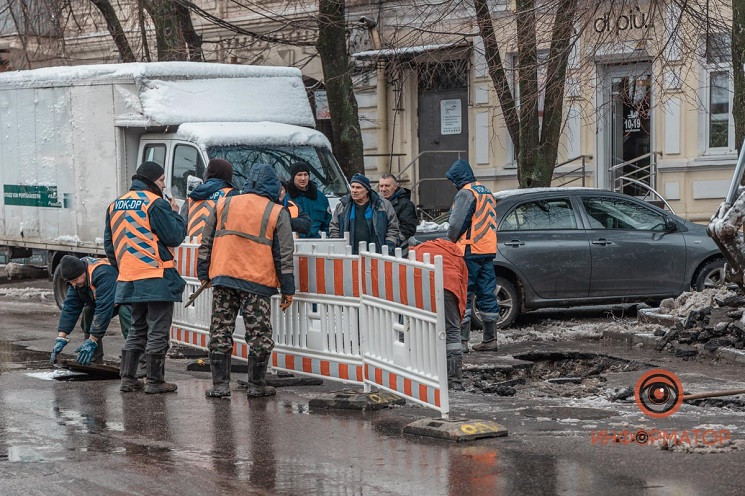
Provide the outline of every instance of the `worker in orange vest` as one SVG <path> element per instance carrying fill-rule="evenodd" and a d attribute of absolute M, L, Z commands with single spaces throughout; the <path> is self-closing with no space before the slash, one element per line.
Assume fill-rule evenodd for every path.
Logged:
<path fill-rule="evenodd" d="M 462 371 L 462 361 L 463 351 L 461 345 L 460 328 L 467 304 L 468 276 L 467 268 L 460 250 L 457 245 L 447 239 L 439 238 L 422 243 L 411 248 L 416 251 L 416 259 L 422 262 L 424 253 L 431 255 L 430 263 L 434 262 L 434 257 L 438 255 L 443 257 L 444 304 L 446 340 L 446 350 L 448 385 L 449 389 L 464 390 Z"/>
<path fill-rule="evenodd" d="M 187 201 L 182 205 L 180 213 L 187 221 L 187 234 L 189 238 L 196 238 L 196 243 L 200 242 L 204 225 L 208 216 L 220 198 L 233 196 L 240 193 L 232 186 L 233 168 L 231 163 L 222 159 L 214 158 L 209 161 L 205 174 L 205 182 L 196 187 L 188 196 Z"/>
<path fill-rule="evenodd" d="M 58 334 L 50 359 L 51 363 L 55 363 L 58 355 L 69 341 L 69 337 L 79 318 L 85 337 L 85 343 L 75 350 L 78 354 L 77 362 L 82 365 L 103 363 L 103 338 L 113 317 L 118 314 L 122 333 L 126 340 L 131 323 L 131 309 L 126 305 L 115 305 L 115 298 L 117 274 L 116 269 L 112 267 L 107 259 L 87 257 L 79 258 L 66 254 L 60 261 L 58 270 L 61 278 L 69 284 L 58 324 Z"/>
<path fill-rule="evenodd" d="M 107 212 L 104 245 L 107 257 L 112 265 L 118 269 L 118 276 L 115 302 L 121 304 L 131 304 L 133 323 L 122 351 L 120 392 L 130 392 L 143 388 L 142 382 L 136 378 L 137 363 L 141 354 L 147 351 L 147 383 L 144 387 L 145 393 L 163 393 L 176 391 L 177 385 L 164 382 L 166 352 L 169 347 L 169 337 L 175 302 L 181 302 L 185 284 L 175 267 L 172 249 L 179 246 L 186 236 L 186 222 L 178 213 L 178 206 L 172 198 L 169 203 L 165 198 L 162 191 L 165 186 L 164 169 L 158 163 L 147 161 L 138 167 L 129 191 L 111 203 Z"/>
<path fill-rule="evenodd" d="M 278 203 L 281 185 L 272 167 L 264 163 L 253 166 L 243 187 L 242 194 L 221 200 L 207 219 L 198 255 L 197 274 L 201 282 L 209 281 L 213 288 L 213 296 L 209 348 L 213 387 L 206 392 L 206 397 L 219 397 L 230 396 L 230 371 L 235 325 L 238 312 L 242 311 L 246 332 L 245 339 L 249 347 L 247 396 L 251 398 L 275 395 L 274 388 L 266 385 L 265 376 L 274 343 L 272 339 L 270 300 L 280 288 L 281 298 L 280 309 L 285 310 L 290 307 L 295 291 L 293 261 L 294 244 L 289 212 Z"/>
<path fill-rule="evenodd" d="M 312 222 L 308 214 L 303 211 L 299 206 L 289 199 L 289 195 L 287 195 L 287 183 L 281 181 L 281 186 L 279 198 L 279 203 L 287 209 L 291 218 L 291 225 L 292 231 L 304 236 L 308 235 L 311 228 Z"/>
<path fill-rule="evenodd" d="M 490 190 L 476 180 L 469 163 L 464 160 L 456 160 L 446 173 L 447 179 L 454 183 L 458 190 L 453 201 L 449 219 L 447 237 L 458 245 L 468 268 L 468 293 L 476 295 L 476 304 L 481 312 L 484 328 L 482 343 L 473 346 L 474 351 L 497 351 L 497 341 L 496 332 L 499 316 L 499 307 L 495 297 L 496 277 L 493 264 L 497 248 L 496 201 Z M 470 308 L 467 308 L 461 327 L 462 348 L 467 352 L 470 335 Z"/>

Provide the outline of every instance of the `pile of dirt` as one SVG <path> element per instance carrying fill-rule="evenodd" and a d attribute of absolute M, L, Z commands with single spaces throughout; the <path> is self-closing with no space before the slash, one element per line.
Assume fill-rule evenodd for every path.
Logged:
<path fill-rule="evenodd" d="M 701 348 L 707 351 L 714 351 L 720 347 L 733 347 L 737 349 L 745 349 L 745 319 L 742 315 L 745 311 L 745 296 L 733 291 L 725 289 L 712 290 L 701 293 L 686 293 L 673 300 L 665 300 L 662 305 L 670 313 L 684 318 L 665 333 L 657 333 L 661 336 L 657 343 L 656 348 L 661 351 L 670 343 L 675 343 L 675 354 L 682 357 L 696 356 Z"/>

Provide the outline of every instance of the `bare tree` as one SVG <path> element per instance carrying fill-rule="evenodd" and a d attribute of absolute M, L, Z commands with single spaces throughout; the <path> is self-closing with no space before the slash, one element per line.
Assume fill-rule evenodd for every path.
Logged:
<path fill-rule="evenodd" d="M 733 108 L 732 110 L 735 128 L 735 146 L 739 150 L 742 145 L 745 138 L 745 23 L 745 0 L 732 0 L 732 7 L 731 40 L 731 54 L 733 70 Z"/>
<path fill-rule="evenodd" d="M 114 9 L 109 0 L 90 0 L 93 5 L 99 10 L 105 21 L 109 32 L 111 35 L 123 62 L 136 62 L 136 58 L 118 17 Z"/>

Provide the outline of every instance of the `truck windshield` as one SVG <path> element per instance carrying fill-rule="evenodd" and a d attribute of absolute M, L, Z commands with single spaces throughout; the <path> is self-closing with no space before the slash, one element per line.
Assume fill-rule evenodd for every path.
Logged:
<path fill-rule="evenodd" d="M 335 159 L 328 149 L 306 146 L 280 146 L 274 147 L 250 145 L 233 145 L 229 146 L 214 146 L 207 149 L 209 158 L 220 158 L 228 161 L 233 165 L 234 173 L 233 185 L 237 188 L 241 189 L 252 165 L 260 163 L 272 165 L 281 181 L 288 181 L 290 177 L 289 171 L 291 164 L 297 161 L 305 161 L 310 165 L 311 177 L 320 191 L 326 195 L 342 197 L 348 193 L 348 186 Z"/>

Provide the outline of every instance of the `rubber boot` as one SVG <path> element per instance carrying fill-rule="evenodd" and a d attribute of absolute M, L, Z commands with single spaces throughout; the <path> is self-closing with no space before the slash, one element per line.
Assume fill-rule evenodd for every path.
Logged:
<path fill-rule="evenodd" d="M 143 353 L 139 358 L 138 365 L 136 373 L 136 377 L 141 379 L 147 377 L 147 354 Z"/>
<path fill-rule="evenodd" d="M 462 355 L 448 355 L 447 360 L 448 388 L 457 391 L 461 391 L 465 390 L 463 385 L 462 370 Z"/>
<path fill-rule="evenodd" d="M 231 358 L 223 353 L 215 352 L 211 352 L 209 356 L 210 358 L 210 365 L 213 381 L 213 388 L 209 389 L 205 392 L 206 397 L 227 397 L 231 396 L 230 385 Z"/>
<path fill-rule="evenodd" d="M 103 346 L 103 338 L 99 338 L 97 342 L 97 347 L 92 356 L 91 364 L 102 364 L 104 363 L 103 359 L 104 355 Z M 85 340 L 89 339 L 90 334 L 85 334 Z"/>
<path fill-rule="evenodd" d="M 471 322 L 470 319 L 461 323 L 461 341 L 463 353 L 469 353 L 469 345 L 468 347 L 470 336 Z"/>
<path fill-rule="evenodd" d="M 144 392 L 148 394 L 156 394 L 174 392 L 177 390 L 177 385 L 165 382 L 164 379 L 166 353 L 149 353 L 147 356 L 148 371 L 147 378 L 147 382 L 144 388 Z"/>
<path fill-rule="evenodd" d="M 487 351 L 494 352 L 498 350 L 497 339 L 496 335 L 497 321 L 491 321 L 489 322 L 484 322 L 484 330 L 482 343 L 477 344 L 473 346 L 473 351 Z"/>
<path fill-rule="evenodd" d="M 265 379 L 269 357 L 255 357 L 249 356 L 248 361 L 248 373 L 247 394 L 248 398 L 254 398 L 259 397 L 272 396 L 276 394 L 275 388 L 271 386 L 267 386 Z"/>
<path fill-rule="evenodd" d="M 142 389 L 144 385 L 142 381 L 135 377 L 138 361 L 142 352 L 134 350 L 122 350 L 121 355 L 121 362 L 120 373 L 121 381 L 120 392 L 131 392 Z"/>

